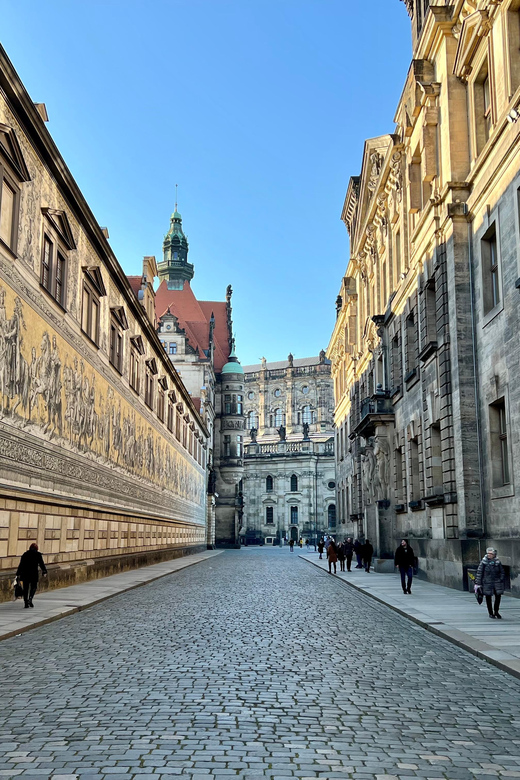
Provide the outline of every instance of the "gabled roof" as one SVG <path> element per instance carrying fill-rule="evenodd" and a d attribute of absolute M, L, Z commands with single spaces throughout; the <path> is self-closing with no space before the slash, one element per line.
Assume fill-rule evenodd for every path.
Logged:
<path fill-rule="evenodd" d="M 217 301 L 198 301 L 190 285 L 189 281 L 185 281 L 182 290 L 169 290 L 166 280 L 162 280 L 156 293 L 155 301 L 157 320 L 169 311 L 177 318 L 179 327 L 185 330 L 190 345 L 202 360 L 206 357 L 205 353 L 209 348 L 210 319 L 213 314 L 215 320 L 214 335 L 214 366 L 217 373 L 221 371 L 228 359 L 230 351 L 228 340 L 227 314 L 226 303 Z"/>

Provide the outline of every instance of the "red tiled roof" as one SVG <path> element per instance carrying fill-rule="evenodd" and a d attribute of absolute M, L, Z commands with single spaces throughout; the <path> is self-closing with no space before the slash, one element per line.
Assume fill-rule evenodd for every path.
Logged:
<path fill-rule="evenodd" d="M 142 276 L 126 276 L 134 293 L 136 297 L 138 297 L 138 293 L 141 288 L 142 280 Z"/>
<path fill-rule="evenodd" d="M 215 318 L 214 341 L 215 345 L 214 362 L 216 372 L 220 372 L 224 364 L 228 361 L 229 353 L 226 303 L 218 301 L 198 301 L 195 296 L 188 281 L 184 283 L 183 290 L 169 290 L 164 279 L 156 292 L 155 301 L 157 320 L 169 310 L 177 317 L 179 326 L 185 330 L 191 346 L 197 350 L 200 357 L 204 356 L 203 350 L 209 349 L 209 324 L 212 312 Z"/>

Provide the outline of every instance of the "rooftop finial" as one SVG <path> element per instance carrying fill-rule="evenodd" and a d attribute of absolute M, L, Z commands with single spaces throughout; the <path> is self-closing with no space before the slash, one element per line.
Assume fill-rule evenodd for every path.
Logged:
<path fill-rule="evenodd" d="M 178 184 L 175 184 L 176 191 L 175 200 L 175 211 L 177 211 L 178 204 L 177 200 L 178 202 L 177 194 L 178 196 Z"/>

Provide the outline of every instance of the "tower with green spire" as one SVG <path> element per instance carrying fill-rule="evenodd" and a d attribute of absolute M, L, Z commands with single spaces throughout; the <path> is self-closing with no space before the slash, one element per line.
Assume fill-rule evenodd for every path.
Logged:
<path fill-rule="evenodd" d="M 188 255 L 189 247 L 187 239 L 182 228 L 182 217 L 176 208 L 170 219 L 170 228 L 164 239 L 163 246 L 163 260 L 158 263 L 158 274 L 161 281 L 166 279 L 168 289 L 175 290 L 182 290 L 185 281 L 190 281 L 194 275 L 194 268 L 193 264 L 188 263 Z"/>

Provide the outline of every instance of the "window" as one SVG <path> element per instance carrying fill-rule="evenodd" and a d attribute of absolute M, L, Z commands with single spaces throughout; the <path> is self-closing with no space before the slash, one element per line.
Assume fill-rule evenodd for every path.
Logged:
<path fill-rule="evenodd" d="M 160 386 L 158 391 L 157 410 L 157 415 L 160 421 L 163 422 L 165 421 L 165 391 Z"/>
<path fill-rule="evenodd" d="M 255 395 L 253 391 L 249 391 L 248 394 L 248 399 L 250 400 L 254 399 L 254 395 Z"/>
<path fill-rule="evenodd" d="M 175 434 L 176 438 L 180 443 L 181 439 L 181 432 L 182 422 L 181 413 L 179 409 L 177 409 L 176 419 L 175 430 Z"/>
<path fill-rule="evenodd" d="M 177 344 L 173 342 L 170 342 L 169 345 L 169 353 L 170 355 L 174 355 L 177 354 Z"/>
<path fill-rule="evenodd" d="M 147 367 L 145 374 L 145 397 L 144 395 L 146 405 L 152 410 L 154 406 L 154 377 L 150 370 Z"/>
<path fill-rule="evenodd" d="M 410 484 L 411 490 L 410 501 L 420 501 L 420 493 L 419 448 L 418 441 L 416 438 L 410 440 L 409 446 L 410 462 Z"/>
<path fill-rule="evenodd" d="M 243 454 L 243 439 L 242 435 L 237 435 L 237 447 L 236 449 L 238 458 L 241 458 Z"/>
<path fill-rule="evenodd" d="M 293 474 L 290 479 L 290 491 L 293 492 L 297 492 L 298 490 L 298 478 L 297 476 Z"/>
<path fill-rule="evenodd" d="M 484 314 L 488 313 L 500 303 L 500 290 L 499 269 L 497 245 L 496 225 L 493 223 L 482 238 L 481 243 L 482 271 L 483 302 L 484 310 Z"/>
<path fill-rule="evenodd" d="M 265 523 L 268 524 L 274 524 L 274 508 L 271 506 L 267 506 L 265 512 Z"/>
<path fill-rule="evenodd" d="M 311 409 L 309 405 L 307 405 L 303 407 L 302 414 L 302 423 L 312 424 L 312 414 Z"/>
<path fill-rule="evenodd" d="M 275 388 L 274 395 L 276 397 L 280 397 L 281 395 L 281 391 L 278 387 L 276 390 Z"/>
<path fill-rule="evenodd" d="M 258 419 L 256 411 L 251 411 L 248 413 L 247 422 L 247 427 L 249 431 L 254 428 L 256 429 L 258 426 Z"/>
<path fill-rule="evenodd" d="M 520 8 L 516 0 L 509 7 L 507 14 L 507 25 L 509 58 L 510 81 L 509 90 L 509 97 L 513 97 L 512 96 L 520 85 L 520 60 L 519 56 L 520 44 Z"/>
<path fill-rule="evenodd" d="M 140 392 L 140 366 L 139 355 L 136 349 L 132 349 L 130 355 L 129 383 L 132 388 L 138 393 Z"/>
<path fill-rule="evenodd" d="M 57 244 L 46 234 L 44 234 L 43 248 L 41 264 L 41 284 L 52 297 L 64 308 L 65 306 L 65 284 L 66 262 L 65 256 L 58 248 Z"/>
<path fill-rule="evenodd" d="M 474 82 L 473 89 L 474 111 L 475 137 L 476 142 L 475 157 L 481 152 L 487 141 L 490 135 L 492 123 L 492 96 L 490 78 L 487 58 L 483 64 Z"/>
<path fill-rule="evenodd" d="M 122 372 L 123 342 L 123 336 L 117 324 L 112 320 L 110 328 L 110 349 L 109 358 L 110 362 L 121 375 Z"/>
<path fill-rule="evenodd" d="M 85 334 L 97 345 L 99 344 L 100 304 L 100 298 L 106 295 L 106 291 L 99 266 L 83 267 L 84 277 L 82 296 L 82 303 L 81 326 Z"/>
<path fill-rule="evenodd" d="M 273 477 L 269 475 L 266 479 L 266 492 L 272 492 L 273 490 Z"/>
<path fill-rule="evenodd" d="M 0 123 L 0 240 L 16 255 L 18 226 L 19 198 L 19 183 L 31 181 L 30 176 L 14 131 L 6 125 Z"/>
<path fill-rule="evenodd" d="M 237 414 L 242 415 L 243 411 L 243 396 L 241 395 L 237 395 Z"/>
<path fill-rule="evenodd" d="M 402 271 L 401 250 L 401 236 L 400 231 L 397 231 L 395 241 L 395 261 L 394 268 L 395 272 L 394 277 L 394 284 L 397 286 L 400 280 L 401 275 Z"/>
<path fill-rule="evenodd" d="M 406 319 L 406 369 L 407 375 L 416 368 L 416 364 L 417 331 L 414 311 L 411 312 Z"/>
<path fill-rule="evenodd" d="M 225 435 L 224 438 L 224 443 L 223 447 L 224 451 L 224 457 L 230 457 L 231 453 L 231 436 L 229 435 Z"/>
<path fill-rule="evenodd" d="M 168 401 L 167 423 L 167 427 L 169 431 L 173 433 L 174 429 L 174 419 L 175 413 L 174 402 L 171 396 L 169 396 Z"/>
<path fill-rule="evenodd" d="M 334 490 L 336 486 L 336 483 L 333 481 L 329 481 L 327 485 L 328 489 L 330 490 Z"/>
<path fill-rule="evenodd" d="M 336 523 L 336 508 L 335 504 L 330 504 L 327 511 L 328 517 L 328 527 L 331 528 L 335 527 Z"/>
<path fill-rule="evenodd" d="M 506 412 L 505 399 L 503 398 L 489 406 L 489 414 L 491 445 L 492 471 L 492 480 L 494 488 L 509 485 L 511 481 L 510 476 L 510 469 L 508 443 L 508 430 Z"/>
<path fill-rule="evenodd" d="M 406 487 L 404 481 L 405 472 L 404 459 L 404 454 L 401 448 L 395 448 L 395 490 L 396 502 L 400 504 L 404 503 L 406 494 Z"/>
<path fill-rule="evenodd" d="M 274 417 L 274 427 L 278 427 L 282 426 L 283 422 L 283 417 L 282 410 L 279 408 L 275 410 Z"/>
<path fill-rule="evenodd" d="M 304 385 L 302 388 L 302 393 L 304 394 L 308 394 L 310 389 L 308 385 Z"/>
<path fill-rule="evenodd" d="M 231 396 L 230 394 L 226 394 L 224 400 L 225 401 L 224 406 L 224 410 L 225 414 L 231 414 Z"/>
<path fill-rule="evenodd" d="M 99 299 L 94 290 L 84 283 L 82 301 L 82 329 L 91 340 L 97 345 L 99 344 L 99 314 L 100 304 Z"/>
<path fill-rule="evenodd" d="M 298 523 L 298 507 L 296 506 L 291 506 L 290 509 L 290 521 L 292 525 L 297 525 Z"/>

